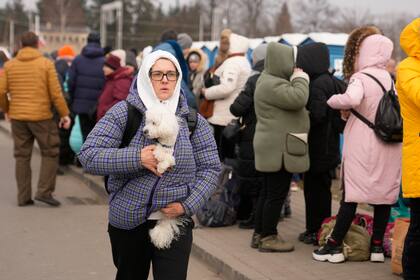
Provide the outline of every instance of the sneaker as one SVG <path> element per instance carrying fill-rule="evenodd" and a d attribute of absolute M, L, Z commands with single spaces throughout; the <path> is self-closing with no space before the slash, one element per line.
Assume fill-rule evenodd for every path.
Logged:
<path fill-rule="evenodd" d="M 27 206 L 34 205 L 34 201 L 31 199 L 28 200 L 22 203 L 18 203 L 18 206 L 21 207 Z"/>
<path fill-rule="evenodd" d="M 373 262 L 377 262 L 381 263 L 385 262 L 384 250 L 382 246 L 371 245 L 370 253 L 371 251 L 370 257 L 370 261 Z"/>
<path fill-rule="evenodd" d="M 47 204 L 51 206 L 57 207 L 61 205 L 61 203 L 57 200 L 51 196 L 47 197 L 35 197 L 35 200 L 46 203 Z"/>
<path fill-rule="evenodd" d="M 254 232 L 252 236 L 251 244 L 250 246 L 255 249 L 259 248 L 261 237 L 261 235 L 257 233 Z"/>
<path fill-rule="evenodd" d="M 335 246 L 331 245 L 327 242 L 326 244 L 313 252 L 313 259 L 315 260 L 324 262 L 327 261 L 331 263 L 341 263 L 345 261 L 345 257 L 343 253 L 343 248 L 340 244 L 340 246 Z"/>
<path fill-rule="evenodd" d="M 261 239 L 259 249 L 260 252 L 290 252 L 294 250 L 294 245 L 290 243 L 283 240 L 280 236 L 276 235 L 271 235 Z"/>
<path fill-rule="evenodd" d="M 317 234 L 316 232 L 312 233 L 305 231 L 299 235 L 298 240 L 306 244 L 309 244 L 318 245 Z"/>

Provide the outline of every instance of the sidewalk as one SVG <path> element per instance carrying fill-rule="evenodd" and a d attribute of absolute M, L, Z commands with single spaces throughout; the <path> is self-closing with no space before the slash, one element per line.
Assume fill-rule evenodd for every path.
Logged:
<path fill-rule="evenodd" d="M 348 279 L 361 280 L 383 280 L 402 279 L 391 273 L 389 258 L 384 264 L 375 264 L 368 262 L 350 262 L 335 265 L 313 261 L 310 253 L 316 248 L 310 245 L 306 245 L 297 241 L 297 235 L 304 230 L 304 205 L 303 190 L 292 193 L 292 217 L 278 224 L 279 233 L 286 239 L 295 243 L 295 251 L 290 253 L 260 253 L 249 246 L 252 230 L 243 230 L 235 226 L 223 228 L 206 228 L 200 227 L 194 230 L 193 254 L 202 260 L 220 275 L 224 279 L 281 280 L 285 279 L 308 280 Z M 102 177 L 88 175 L 83 173 L 82 169 L 72 166 L 67 171 L 76 176 L 83 178 L 96 193 L 105 201 L 107 196 L 103 187 Z M 0 129 L 10 133 L 10 124 L 0 120 Z M 333 201 L 333 214 L 337 212 L 339 202 Z M 364 209 L 359 212 L 366 212 Z"/>

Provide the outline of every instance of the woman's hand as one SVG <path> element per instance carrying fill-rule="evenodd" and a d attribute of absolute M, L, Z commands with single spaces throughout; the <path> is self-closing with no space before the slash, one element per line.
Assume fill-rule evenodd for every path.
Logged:
<path fill-rule="evenodd" d="M 158 162 L 153 153 L 156 146 L 154 145 L 150 145 L 145 147 L 141 150 L 141 155 L 140 153 L 141 159 L 141 163 L 143 167 L 149 170 L 158 176 L 162 176 L 162 174 L 158 173 L 157 170 L 157 166 Z"/>
<path fill-rule="evenodd" d="M 160 209 L 160 210 L 166 217 L 171 218 L 175 218 L 184 214 L 185 212 L 185 211 L 181 203 L 179 202 L 169 203 L 165 208 Z"/>
<path fill-rule="evenodd" d="M 340 110 L 341 118 L 342 120 L 347 121 L 351 113 L 351 111 L 349 110 Z"/>
<path fill-rule="evenodd" d="M 298 67 L 294 68 L 294 72 L 293 70 L 294 73 L 298 72 L 302 72 L 304 71 L 300 68 L 296 68 Z"/>

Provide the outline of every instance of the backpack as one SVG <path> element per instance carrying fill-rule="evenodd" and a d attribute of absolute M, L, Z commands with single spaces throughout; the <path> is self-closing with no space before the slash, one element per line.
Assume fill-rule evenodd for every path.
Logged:
<path fill-rule="evenodd" d="M 394 89 L 394 83 L 392 82 L 390 90 L 387 91 L 383 85 L 379 81 L 379 80 L 370 74 L 366 73 L 362 73 L 368 76 L 376 82 L 381 88 L 383 92 L 383 96 L 380 101 L 377 110 L 375 117 L 375 123 L 373 124 L 362 115 L 353 109 L 350 110 L 354 115 L 372 129 L 375 133 L 377 137 L 386 143 L 398 143 L 402 142 L 403 136 L 403 122 L 400 111 L 400 106 L 399 101 Z"/>
<path fill-rule="evenodd" d="M 219 176 L 218 187 L 213 195 L 197 213 L 196 215 L 200 224 L 207 227 L 218 227 L 229 226 L 235 224 L 237 211 L 236 210 L 239 203 L 238 179 L 233 170 L 232 166 L 223 164 L 222 170 Z"/>
<path fill-rule="evenodd" d="M 128 107 L 127 114 L 127 122 L 119 148 L 123 148 L 128 147 L 132 139 L 136 135 L 137 131 L 140 126 L 143 116 L 133 105 L 126 101 L 127 107 Z M 187 117 L 187 123 L 190 134 L 190 140 L 195 130 L 198 120 L 197 111 L 193 108 L 189 107 L 189 113 Z M 104 181 L 105 189 L 109 195 L 108 183 L 109 175 L 104 177 Z"/>
<path fill-rule="evenodd" d="M 346 258 L 350 261 L 367 261 L 370 257 L 370 240 L 369 227 L 373 219 L 369 216 L 357 214 L 350 227 L 343 241 L 343 252 Z M 336 217 L 332 217 L 324 220 L 318 234 L 319 245 L 321 246 L 325 245 L 333 230 L 336 223 Z"/>

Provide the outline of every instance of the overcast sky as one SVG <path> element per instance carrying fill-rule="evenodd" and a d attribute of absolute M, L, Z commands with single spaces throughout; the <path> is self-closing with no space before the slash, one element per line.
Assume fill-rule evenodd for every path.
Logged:
<path fill-rule="evenodd" d="M 371 13 L 376 14 L 400 12 L 404 13 L 413 14 L 416 16 L 420 16 L 420 0 L 329 0 L 333 5 L 345 6 L 355 8 L 368 9 Z M 28 9 L 34 10 L 37 0 L 23 0 Z M 173 5 L 178 1 L 172 0 L 160 0 L 164 6 Z M 191 2 L 196 0 L 179 0 L 180 4 Z M 0 0 L 0 5 L 3 6 L 9 1 L 7 0 Z M 286 0 L 291 3 L 295 1 L 301 1 L 299 0 Z"/>

